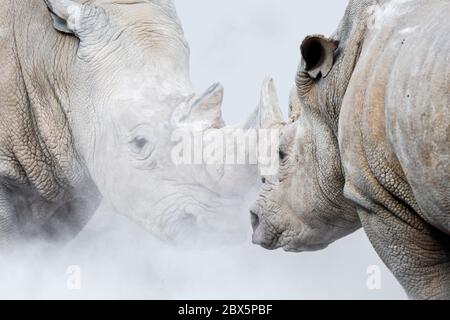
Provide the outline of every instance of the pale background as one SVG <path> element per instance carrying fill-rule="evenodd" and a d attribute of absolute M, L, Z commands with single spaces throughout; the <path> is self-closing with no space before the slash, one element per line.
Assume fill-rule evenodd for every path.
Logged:
<path fill-rule="evenodd" d="M 38 254 L 30 250 L 29 254 L 18 253 L 16 259 L 0 262 L 0 298 L 99 298 L 214 299 L 226 298 L 241 299 L 378 299 L 405 298 L 403 291 L 379 259 L 362 231 L 334 244 L 324 251 L 315 253 L 289 254 L 282 252 L 269 252 L 249 244 L 236 247 L 189 251 L 179 251 L 161 244 L 135 225 L 103 208 L 78 238 L 62 253 L 53 256 Z M 177 0 L 176 4 L 191 48 L 191 65 L 193 81 L 199 92 L 218 80 L 225 86 L 224 116 L 230 124 L 242 121 L 258 103 L 261 82 L 266 75 L 273 76 L 279 89 L 280 99 L 286 111 L 288 93 L 292 85 L 299 58 L 299 44 L 306 34 L 321 33 L 327 35 L 333 32 L 343 14 L 347 0 L 320 0 L 310 1 L 288 0 Z M 68 291 L 66 269 L 72 265 L 79 266 L 81 271 L 81 290 Z M 369 290 L 366 285 L 368 267 L 373 265 L 381 267 L 381 290 Z"/>

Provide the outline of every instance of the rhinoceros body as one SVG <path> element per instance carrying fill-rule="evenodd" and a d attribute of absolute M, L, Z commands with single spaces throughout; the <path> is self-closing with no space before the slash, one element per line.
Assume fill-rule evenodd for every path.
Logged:
<path fill-rule="evenodd" d="M 450 3 L 446 1 L 413 1 L 402 5 L 391 4 L 392 8 L 387 7 L 372 31 L 366 36 L 359 61 L 355 69 L 344 99 L 340 115 L 339 140 L 345 179 L 345 196 L 359 206 L 358 212 L 363 226 L 376 250 L 412 297 L 450 298 L 450 103 L 450 23 L 447 18 L 450 13 Z"/>
<path fill-rule="evenodd" d="M 254 242 L 270 249 L 282 247 L 290 251 L 318 250 L 363 226 L 377 252 L 412 298 L 450 298 L 450 42 L 448 36 L 450 29 L 450 2 L 443 0 L 420 1 L 381 0 L 351 1 L 336 33 L 329 38 L 318 36 L 307 37 L 301 47 L 303 59 L 297 75 L 296 91 L 292 100 L 295 121 L 284 128 L 280 150 L 282 161 L 277 177 L 267 179 L 252 213 L 254 232 Z"/>
<path fill-rule="evenodd" d="M 184 130 L 221 130 L 224 124 L 221 115 L 222 87 L 216 84 L 202 96 L 195 95 L 189 76 L 189 49 L 172 2 L 168 0 L 71 1 L 67 0 L 4 0 L 0 16 L 0 187 L 0 246 L 18 240 L 38 237 L 47 240 L 68 240 L 77 234 L 95 211 L 102 197 L 120 213 L 126 215 L 166 241 L 181 243 L 215 240 L 235 241 L 243 235 L 237 207 L 256 179 L 256 170 L 247 166 L 174 165 L 171 153 L 176 144 L 171 135 L 182 126 Z M 235 184 L 235 179 L 244 179 Z"/>

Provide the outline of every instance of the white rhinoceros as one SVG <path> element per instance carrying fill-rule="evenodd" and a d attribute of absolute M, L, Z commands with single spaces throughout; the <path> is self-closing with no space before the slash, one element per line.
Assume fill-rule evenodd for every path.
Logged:
<path fill-rule="evenodd" d="M 8 243 L 14 240 L 38 237 L 48 240 L 69 240 L 80 231 L 95 211 L 102 195 L 119 213 L 128 216 L 162 239 L 182 243 L 201 239 L 235 241 L 245 226 L 239 218 L 239 206 L 243 197 L 255 183 L 256 167 L 234 166 L 175 165 L 172 160 L 173 133 L 178 127 L 220 130 L 224 125 L 221 116 L 222 86 L 214 85 L 201 98 L 194 94 L 189 75 L 189 48 L 171 0 L 93 0 L 89 1 L 51 0 L 4 0 L 0 16 L 0 189 L 0 243 Z"/>
<path fill-rule="evenodd" d="M 450 0 L 351 0 L 336 33 L 330 38 L 322 36 L 308 36 L 301 45 L 302 61 L 297 74 L 296 85 L 291 101 L 293 122 L 283 128 L 279 155 L 280 165 L 277 176 L 266 178 L 256 205 L 251 211 L 254 231 L 253 242 L 269 249 L 281 248 L 296 252 L 322 249 L 337 240 L 363 227 L 377 252 L 402 285 L 411 298 L 450 298 L 450 19 Z"/>

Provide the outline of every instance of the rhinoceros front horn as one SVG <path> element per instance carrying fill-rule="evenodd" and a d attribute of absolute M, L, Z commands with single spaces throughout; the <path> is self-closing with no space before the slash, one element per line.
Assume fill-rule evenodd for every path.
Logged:
<path fill-rule="evenodd" d="M 280 108 L 279 101 L 274 82 L 272 78 L 266 78 L 263 83 L 261 93 L 261 97 L 259 107 L 260 119 L 260 127 L 263 129 L 274 129 L 279 128 L 285 125 L 282 112 Z"/>
<path fill-rule="evenodd" d="M 261 92 L 261 96 L 259 104 L 251 115 L 247 120 L 242 127 L 245 129 L 266 129 L 279 128 L 285 125 L 283 118 L 282 112 L 279 105 L 279 102 L 275 86 L 273 79 L 268 77 L 264 80 Z"/>

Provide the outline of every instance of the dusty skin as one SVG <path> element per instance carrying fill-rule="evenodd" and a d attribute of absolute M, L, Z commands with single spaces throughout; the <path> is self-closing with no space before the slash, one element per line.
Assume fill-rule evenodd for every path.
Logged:
<path fill-rule="evenodd" d="M 291 120 L 283 129 L 279 154 L 281 163 L 277 176 L 263 178 L 264 183 L 259 197 L 251 212 L 254 231 L 253 242 L 269 249 L 282 248 L 295 252 L 323 249 L 333 242 L 363 227 L 377 252 L 412 299 L 450 299 L 450 293 L 450 68 L 450 20 L 450 2 L 445 0 L 354 0 L 349 2 L 347 10 L 336 32 L 329 38 L 317 35 L 307 37 L 301 45 L 302 60 L 291 99 Z"/>

